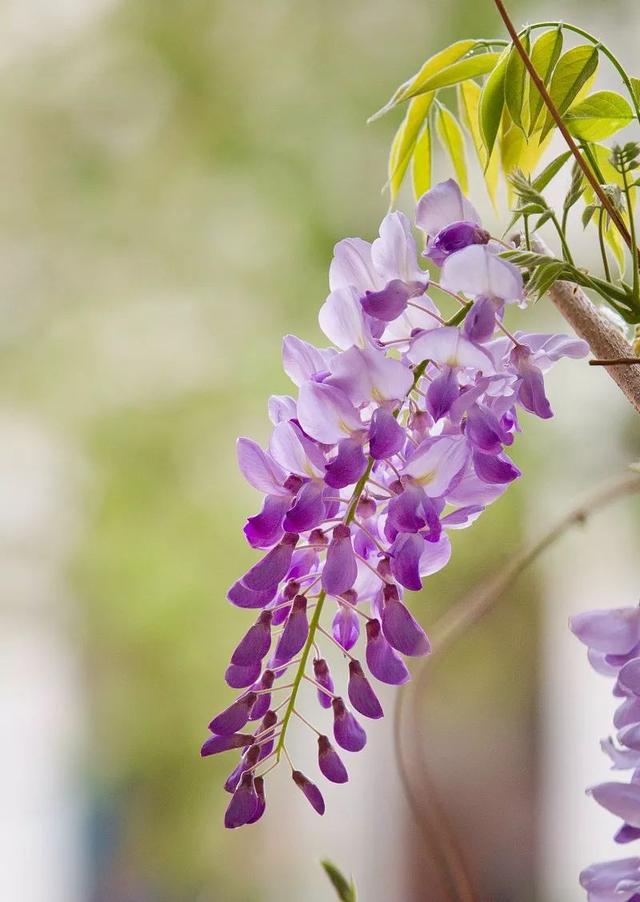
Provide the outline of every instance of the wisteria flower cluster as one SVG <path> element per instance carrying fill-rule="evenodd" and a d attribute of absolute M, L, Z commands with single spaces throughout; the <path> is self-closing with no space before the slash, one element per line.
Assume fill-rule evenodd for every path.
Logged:
<path fill-rule="evenodd" d="M 264 775 L 285 757 L 291 766 L 293 780 L 318 814 L 325 810 L 321 789 L 292 764 L 285 739 L 295 718 L 317 733 L 318 770 L 329 782 L 345 783 L 349 776 L 338 749 L 355 753 L 365 746 L 367 736 L 359 718 L 381 718 L 383 711 L 371 679 L 398 686 L 410 678 L 404 658 L 429 654 L 429 640 L 404 603 L 405 590 L 419 591 L 424 578 L 446 566 L 451 554 L 449 531 L 467 527 L 521 474 L 506 452 L 520 429 L 520 409 L 548 419 L 552 414 L 542 376 L 558 358 L 585 356 L 585 342 L 558 335 L 509 333 L 502 322 L 505 306 L 524 303 L 523 282 L 519 269 L 499 256 L 502 247 L 482 227 L 477 213 L 452 179 L 433 187 L 417 204 L 416 225 L 425 237 L 424 257 L 441 270 L 437 283 L 422 266 L 408 218 L 396 211 L 384 217 L 377 240 L 345 239 L 337 244 L 329 272 L 330 292 L 319 313 L 320 326 L 333 346 L 319 348 L 291 335 L 283 340 L 283 364 L 298 396 L 272 396 L 268 402 L 273 431 L 266 451 L 246 437 L 238 441 L 239 466 L 247 481 L 265 496 L 260 512 L 247 520 L 245 538 L 264 555 L 229 589 L 228 598 L 236 606 L 260 612 L 234 651 L 224 679 L 240 695 L 211 721 L 202 756 L 237 748 L 242 756 L 224 784 L 231 797 L 224 824 L 231 828 L 258 821 L 265 809 Z M 317 730 L 300 714 L 298 698 L 302 685 L 313 687 L 320 710 L 332 714 L 331 730 Z M 337 689 L 321 647 L 328 643 L 338 646 L 346 664 L 344 689 Z M 457 307 L 448 320 L 428 292 L 433 287 Z"/>
<path fill-rule="evenodd" d="M 622 845 L 640 839 L 640 606 L 607 610 L 596 610 L 577 615 L 570 622 L 571 631 L 588 647 L 588 659 L 597 672 L 615 679 L 613 695 L 621 700 L 613 719 L 616 735 L 601 741 L 602 749 L 610 757 L 614 771 L 633 770 L 630 782 L 609 781 L 590 788 L 589 793 L 601 806 L 622 819 L 622 824 L 615 834 L 614 840 Z M 640 857 L 636 856 L 619 860 L 597 863 L 585 869 L 580 876 L 580 882 L 587 891 L 589 902 L 640 902 Z"/>

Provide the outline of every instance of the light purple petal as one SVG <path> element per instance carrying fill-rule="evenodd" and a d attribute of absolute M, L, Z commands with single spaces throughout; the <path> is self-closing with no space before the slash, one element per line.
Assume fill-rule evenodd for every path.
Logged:
<path fill-rule="evenodd" d="M 308 382 L 301 387 L 298 400 L 298 414 L 300 423 L 304 431 L 313 438 L 323 443 L 332 444 L 362 429 L 362 423 L 356 410 L 344 392 L 331 385 Z"/>
<path fill-rule="evenodd" d="M 356 406 L 373 401 L 399 400 L 409 392 L 413 383 L 413 375 L 409 367 L 398 360 L 388 357 L 379 349 L 354 347 L 337 355 L 331 361 L 331 374 L 326 383 L 342 390 L 351 403 Z"/>
<path fill-rule="evenodd" d="M 334 249 L 334 254 L 329 273 L 330 290 L 334 290 L 352 287 L 358 289 L 361 293 L 368 289 L 380 287 L 381 279 L 374 268 L 371 257 L 371 244 L 359 238 L 347 238 L 337 243 Z"/>
<path fill-rule="evenodd" d="M 422 196 L 418 202 L 416 213 L 416 225 L 429 236 L 433 237 L 444 228 L 454 222 L 467 221 L 480 224 L 480 218 L 474 207 L 462 193 L 457 183 L 452 178 L 437 184 Z"/>
<path fill-rule="evenodd" d="M 254 442 L 247 438 L 239 438 L 237 442 L 237 455 L 239 467 L 246 480 L 255 488 L 265 494 L 278 495 L 284 495 L 288 494 L 283 484 L 288 474 Z"/>
<path fill-rule="evenodd" d="M 431 497 L 437 497 L 444 496 L 457 476 L 461 473 L 467 462 L 469 453 L 467 444 L 463 437 L 447 435 L 425 440 L 415 451 L 403 469 L 403 474 L 413 477 L 423 488 L 427 495 Z"/>
<path fill-rule="evenodd" d="M 331 349 L 324 349 L 318 348 L 303 340 L 293 335 L 288 335 L 283 338 L 282 354 L 284 371 L 294 383 L 299 387 L 315 375 L 326 371 L 331 357 L 336 353 Z"/>
<path fill-rule="evenodd" d="M 578 614 L 570 619 L 570 629 L 582 643 L 593 649 L 609 654 L 626 654 L 640 641 L 640 607 L 625 607 L 621 608 L 595 610 Z"/>
<path fill-rule="evenodd" d="M 269 444 L 269 448 L 272 458 L 288 472 L 306 478 L 322 478 L 324 471 L 324 460 L 321 452 L 301 431 L 294 423 L 288 421 L 277 424 L 274 429 Z"/>
<path fill-rule="evenodd" d="M 413 342 L 407 356 L 414 364 L 418 364 L 427 359 L 439 364 L 454 367 L 472 368 L 487 373 L 493 373 L 494 369 L 493 361 L 483 348 L 479 347 L 461 334 L 460 330 L 454 327 L 439 327 L 420 334 Z"/>
<path fill-rule="evenodd" d="M 614 782 L 605 782 L 590 789 L 589 793 L 602 807 L 621 818 L 627 823 L 636 827 L 640 827 L 640 785 Z"/>
<path fill-rule="evenodd" d="M 451 291 L 463 293 L 470 297 L 491 297 L 498 298 L 508 303 L 521 300 L 523 293 L 522 273 L 515 265 L 497 256 L 486 245 L 471 245 L 451 255 L 444 261 L 440 281 L 444 288 Z"/>
<path fill-rule="evenodd" d="M 331 292 L 319 311 L 319 321 L 320 327 L 329 340 L 338 348 L 345 350 L 353 346 L 364 347 L 370 342 L 370 334 L 365 322 L 364 313 L 359 298 L 359 293 L 351 288 L 343 288 Z"/>

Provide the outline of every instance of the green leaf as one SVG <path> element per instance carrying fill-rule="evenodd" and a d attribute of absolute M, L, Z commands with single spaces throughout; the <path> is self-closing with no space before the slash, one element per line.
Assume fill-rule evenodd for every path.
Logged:
<path fill-rule="evenodd" d="M 459 84 L 457 89 L 458 97 L 458 107 L 461 121 L 469 133 L 480 165 L 483 170 L 488 192 L 493 205 L 497 210 L 497 194 L 499 175 L 499 157 L 496 149 L 488 160 L 482 137 L 479 122 L 479 102 L 481 90 L 477 83 L 471 80 Z"/>
<path fill-rule="evenodd" d="M 594 214 L 598 208 L 598 206 L 594 204 L 589 204 L 584 207 L 581 218 L 583 227 L 586 229 L 590 222 Z"/>
<path fill-rule="evenodd" d="M 387 104 L 369 118 L 369 123 L 379 118 L 407 97 L 409 92 L 415 84 L 422 82 L 463 57 L 479 43 L 474 38 L 456 42 L 428 59 L 415 76 L 404 83 L 396 90 Z"/>
<path fill-rule="evenodd" d="M 583 173 L 581 167 L 575 162 L 572 168 L 571 180 L 569 189 L 563 203 L 563 210 L 568 211 L 571 207 L 575 205 L 582 195 L 585 188 L 585 182 Z"/>
<path fill-rule="evenodd" d="M 630 81 L 633 91 L 634 96 L 637 103 L 640 104 L 640 79 L 635 77 L 630 77 Z"/>
<path fill-rule="evenodd" d="M 336 892 L 338 899 L 342 902 L 357 902 L 355 885 L 352 880 L 348 881 L 335 865 L 327 859 L 320 862 Z"/>
<path fill-rule="evenodd" d="M 565 268 L 564 261 L 557 260 L 546 263 L 537 267 L 527 283 L 527 293 L 533 302 L 540 299 L 562 275 Z"/>
<path fill-rule="evenodd" d="M 504 102 L 504 87 L 507 63 L 509 56 L 508 47 L 501 55 L 493 70 L 485 81 L 481 92 L 479 104 L 479 121 L 484 144 L 489 158 L 492 152 L 500 126 Z"/>
<path fill-rule="evenodd" d="M 444 106 L 438 105 L 436 117 L 436 127 L 439 138 L 444 148 L 450 156 L 459 185 L 465 195 L 468 191 L 468 182 L 464 138 L 462 130 L 455 116 Z"/>
<path fill-rule="evenodd" d="M 552 77 L 549 93 L 559 113 L 563 116 L 575 99 L 582 87 L 597 70 L 599 55 L 597 47 L 590 45 L 580 45 L 569 50 L 561 56 L 557 64 Z M 542 137 L 549 133 L 556 123 L 548 112 L 542 130 Z"/>
<path fill-rule="evenodd" d="M 533 187 L 538 191 L 542 191 L 562 168 L 567 161 L 572 155 L 571 151 L 565 151 L 558 156 L 547 165 L 532 182 Z"/>
<path fill-rule="evenodd" d="M 527 71 L 522 58 L 516 47 L 512 45 L 507 64 L 505 80 L 505 103 L 515 125 L 524 130 L 522 117 L 525 105 L 525 92 Z M 530 46 L 529 32 L 523 35 L 521 41 L 528 55 Z"/>
<path fill-rule="evenodd" d="M 451 86 L 475 77 L 487 74 L 493 70 L 499 58 L 499 54 L 495 52 L 487 52 L 465 58 L 443 69 L 439 72 L 409 88 L 403 94 L 398 102 L 402 102 L 415 96 L 442 88 Z"/>
<path fill-rule="evenodd" d="M 555 66 L 561 54 L 563 43 L 563 34 L 560 27 L 544 33 L 534 43 L 531 53 L 531 60 L 533 65 L 544 84 L 548 87 Z M 535 130 L 543 104 L 542 98 L 536 86 L 529 76 L 529 123 L 528 134 L 532 134 Z"/>
<path fill-rule="evenodd" d="M 634 118 L 634 114 L 630 106 L 622 96 L 614 92 L 608 91 L 599 91 L 584 100 L 572 106 L 566 113 L 565 121 L 569 130 L 574 136 L 586 141 L 596 141 L 610 136 L 630 123 Z"/>
<path fill-rule="evenodd" d="M 423 130 L 416 144 L 412 160 L 412 180 L 415 199 L 418 200 L 431 186 L 432 159 L 431 140 L 431 132 L 428 124 Z"/>
<path fill-rule="evenodd" d="M 434 99 L 434 94 L 422 96 L 411 101 L 404 118 L 394 138 L 390 152 L 388 168 L 388 182 L 391 204 L 394 203 L 416 147 L 419 135 Z"/>

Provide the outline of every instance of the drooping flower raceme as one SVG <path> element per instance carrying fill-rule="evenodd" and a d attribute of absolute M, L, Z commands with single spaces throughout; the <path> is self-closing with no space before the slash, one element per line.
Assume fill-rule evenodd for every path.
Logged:
<path fill-rule="evenodd" d="M 633 770 L 630 782 L 609 781 L 591 788 L 587 791 L 602 807 L 621 818 L 622 822 L 614 837 L 616 843 L 625 844 L 640 839 L 640 607 L 619 609 L 597 610 L 575 616 L 570 622 L 571 631 L 588 647 L 589 661 L 597 672 L 615 679 L 613 693 L 621 701 L 614 715 L 615 737 L 609 737 L 601 743 L 604 752 L 610 757 L 613 771 Z M 619 860 L 597 863 L 585 869 L 580 876 L 580 882 L 587 892 L 589 902 L 640 902 L 640 855 Z"/>
<path fill-rule="evenodd" d="M 341 752 L 360 752 L 367 740 L 361 720 L 383 716 L 374 681 L 400 685 L 410 678 L 404 658 L 429 654 L 429 640 L 405 603 L 405 590 L 419 591 L 424 578 L 445 566 L 451 555 L 449 531 L 467 527 L 521 474 L 507 452 L 520 428 L 519 407 L 545 418 L 551 416 L 542 374 L 561 356 L 580 357 L 588 351 L 584 342 L 561 336 L 506 332 L 501 322 L 506 305 L 524 301 L 520 270 L 498 256 L 500 248 L 480 226 L 478 215 L 452 180 L 430 190 L 418 203 L 417 224 L 426 235 L 426 256 L 441 269 L 439 289 L 454 296 L 459 307 L 447 321 L 429 294 L 430 274 L 422 268 L 409 221 L 400 211 L 387 214 L 373 243 L 351 238 L 337 243 L 329 274 L 330 292 L 319 313 L 320 326 L 332 345 L 319 348 L 291 335 L 283 340 L 283 364 L 298 396 L 273 396 L 268 403 L 273 432 L 266 451 L 246 437 L 238 440 L 238 464 L 247 481 L 265 496 L 260 510 L 243 528 L 249 545 L 261 552 L 260 558 L 228 591 L 232 604 L 253 611 L 256 618 L 233 653 L 224 678 L 239 694 L 226 710 L 212 720 L 202 756 L 238 748 L 241 758 L 224 785 L 232 795 L 225 817 L 226 827 L 256 822 L 265 809 L 264 775 L 285 756 L 291 766 L 293 781 L 318 813 L 325 811 L 321 789 L 291 763 L 286 742 L 293 720 L 307 723 L 297 708 L 303 684 L 316 694 L 323 725 L 317 732 L 318 771 L 327 780 L 343 784 L 349 777 Z M 334 680 L 322 651 L 328 642 L 337 645 L 345 658 L 345 672 Z"/>

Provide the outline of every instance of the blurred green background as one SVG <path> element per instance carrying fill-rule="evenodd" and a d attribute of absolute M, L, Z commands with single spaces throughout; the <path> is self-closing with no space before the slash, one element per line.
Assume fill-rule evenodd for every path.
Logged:
<path fill-rule="evenodd" d="M 454 38 L 502 34 L 491 3 L 339 0 L 65 2 L 56 11 L 35 2 L 0 4 L 5 47 L 0 56 L 0 166 L 1 310 L 0 398 L 5 424 L 25 417 L 65 452 L 65 502 L 78 514 L 75 528 L 65 525 L 68 511 L 54 510 L 50 529 L 72 535 L 60 567 L 71 597 L 59 606 L 81 690 L 81 737 L 69 766 L 81 798 L 83 900 L 190 902 L 331 899 L 316 859 L 332 845 L 316 824 L 317 856 L 300 850 L 285 813 L 300 802 L 286 781 L 277 786 L 283 805 L 250 832 L 225 834 L 220 821 L 228 798 L 219 786 L 232 762 L 198 758 L 207 722 L 229 697 L 221 674 L 247 618 L 225 602 L 226 587 L 252 560 L 241 533 L 243 518 L 257 507 L 256 494 L 240 481 L 233 446 L 238 433 L 266 440 L 266 396 L 289 391 L 278 358 L 281 336 L 288 331 L 318 342 L 317 310 L 327 291 L 327 272 L 334 242 L 347 234 L 373 238 L 387 202 L 381 194 L 393 118 L 366 127 L 365 118 L 431 53 Z M 478 741 L 471 784 L 499 779 L 481 770 L 496 750 L 480 741 L 500 726 L 499 758 L 512 763 L 510 790 L 498 823 L 485 823 L 487 840 L 476 864 L 492 900 L 534 898 L 537 644 L 536 583 L 529 577 L 509 604 L 452 654 L 435 676 L 429 718 L 434 754 L 444 759 L 463 722 Z M 580 451 L 581 463 L 569 466 L 571 442 L 582 426 L 532 423 L 515 456 L 528 473 L 469 533 L 455 535 L 455 556 L 447 571 L 433 578 L 413 608 L 425 626 L 529 532 L 530 499 L 564 480 L 572 489 L 605 475 L 637 449 L 637 439 L 604 375 L 565 368 L 553 405 L 570 416 L 579 380 L 592 379 L 611 413 L 611 459 Z M 384 829 L 371 844 L 364 902 L 392 897 L 375 893 L 377 868 L 384 868 L 395 899 L 430 899 L 423 844 L 402 802 L 392 833 L 404 851 L 385 854 Z M 517 20 L 563 15 L 615 39 L 613 12 L 638 18 L 632 2 L 608 3 L 608 22 L 601 22 L 600 3 L 511 5 Z M 483 822 L 480 796 L 470 808 L 452 798 L 464 836 L 473 837 Z M 342 819 L 358 808 L 359 788 L 355 780 L 331 799 Z M 542 304 L 523 328 L 560 323 Z M 355 867 L 348 843 L 334 854 L 346 871 Z M 474 201 L 487 207 L 479 178 Z M 315 815 L 300 810 L 300 830 Z M 390 745 L 391 717 L 380 731 Z M 498 865 L 511 848 L 509 868 Z"/>

